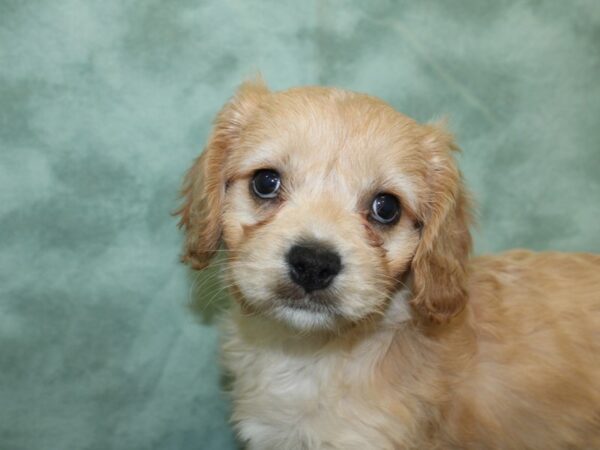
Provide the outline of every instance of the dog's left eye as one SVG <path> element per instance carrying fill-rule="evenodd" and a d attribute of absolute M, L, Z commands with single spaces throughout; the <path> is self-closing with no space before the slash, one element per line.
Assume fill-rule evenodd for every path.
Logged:
<path fill-rule="evenodd" d="M 385 193 L 381 193 L 374 197 L 371 209 L 371 217 L 378 222 L 387 225 L 393 224 L 399 219 L 401 210 L 400 203 L 398 199 L 393 195 Z"/>
<path fill-rule="evenodd" d="M 270 169 L 262 169 L 264 170 L 259 170 L 254 174 L 251 185 L 254 194 L 263 199 L 271 199 L 277 196 L 281 186 L 281 181 L 279 173 Z"/>

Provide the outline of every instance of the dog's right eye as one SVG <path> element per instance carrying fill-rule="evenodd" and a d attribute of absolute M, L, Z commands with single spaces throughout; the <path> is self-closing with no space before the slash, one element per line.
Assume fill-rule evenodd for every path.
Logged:
<path fill-rule="evenodd" d="M 255 195 L 263 199 L 273 199 L 277 196 L 281 186 L 281 181 L 279 173 L 270 169 L 261 169 L 254 173 L 251 184 L 252 189 Z"/>

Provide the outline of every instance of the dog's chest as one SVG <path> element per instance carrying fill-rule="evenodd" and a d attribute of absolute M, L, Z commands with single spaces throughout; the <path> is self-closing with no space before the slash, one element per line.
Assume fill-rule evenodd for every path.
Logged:
<path fill-rule="evenodd" d="M 249 448 L 274 449 L 336 449 L 395 448 L 393 441 L 378 430 L 389 429 L 391 421 L 398 434 L 402 434 L 403 424 L 382 411 L 372 394 L 369 384 L 372 362 L 364 358 L 357 362 L 352 354 L 291 355 L 281 352 L 254 348 L 235 334 L 224 344 L 226 365 L 234 377 L 233 394 L 234 407 L 233 420 L 242 439 L 248 442 Z"/>

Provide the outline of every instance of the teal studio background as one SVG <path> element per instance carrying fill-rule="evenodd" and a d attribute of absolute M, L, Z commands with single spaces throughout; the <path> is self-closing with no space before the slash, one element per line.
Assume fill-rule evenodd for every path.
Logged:
<path fill-rule="evenodd" d="M 402 111 L 422 121 L 446 114 L 464 152 L 460 159 L 464 174 L 480 205 L 476 245 L 478 253 L 517 247 L 600 252 L 600 1 L 575 1 L 285 1 L 201 0 L 153 1 L 0 0 L 0 450 L 236 449 L 227 421 L 230 408 L 222 391 L 217 359 L 215 322 L 224 303 L 215 278 L 197 277 L 177 261 L 182 238 L 170 213 L 176 206 L 181 176 L 204 145 L 214 115 L 242 80 L 260 71 L 274 90 L 305 84 L 333 85 L 378 95 Z"/>

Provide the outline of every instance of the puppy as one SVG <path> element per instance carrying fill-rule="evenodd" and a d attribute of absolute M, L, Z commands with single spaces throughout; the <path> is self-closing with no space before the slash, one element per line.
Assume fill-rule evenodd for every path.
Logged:
<path fill-rule="evenodd" d="M 249 449 L 600 449 L 600 256 L 586 254 L 534 253 L 521 249 L 494 256 L 471 257 L 470 203 L 453 156 L 457 146 L 441 125 L 420 125 L 374 97 L 336 89 L 313 87 L 271 93 L 261 81 L 245 83 L 217 116 L 207 147 L 186 176 L 180 213 L 185 239 L 183 260 L 198 270 L 205 268 L 221 244 L 228 254 L 224 276 L 235 301 L 225 321 L 222 351 L 225 368 L 233 374 L 233 424 Z"/>

